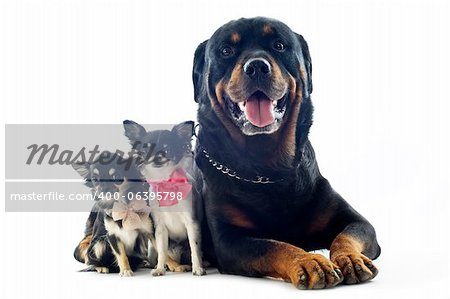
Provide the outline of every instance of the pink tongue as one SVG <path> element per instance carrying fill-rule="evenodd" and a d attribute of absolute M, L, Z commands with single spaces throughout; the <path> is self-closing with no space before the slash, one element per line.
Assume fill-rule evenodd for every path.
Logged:
<path fill-rule="evenodd" d="M 245 108 L 245 115 L 248 120 L 255 126 L 260 127 L 264 127 L 273 123 L 275 118 L 274 115 L 272 102 L 267 98 L 259 98 L 255 96 L 251 96 L 247 101 Z"/>

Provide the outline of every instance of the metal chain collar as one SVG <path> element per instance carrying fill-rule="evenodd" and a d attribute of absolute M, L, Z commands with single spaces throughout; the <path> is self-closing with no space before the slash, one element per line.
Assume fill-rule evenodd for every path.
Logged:
<path fill-rule="evenodd" d="M 283 181 L 283 179 L 275 180 L 270 179 L 269 177 L 261 176 L 257 175 L 256 177 L 251 179 L 243 177 L 237 174 L 237 172 L 231 169 L 225 165 L 214 160 L 210 155 L 205 149 L 201 149 L 204 155 L 212 166 L 223 173 L 235 179 L 246 182 L 257 184 L 269 184 L 278 183 L 282 181 Z"/>

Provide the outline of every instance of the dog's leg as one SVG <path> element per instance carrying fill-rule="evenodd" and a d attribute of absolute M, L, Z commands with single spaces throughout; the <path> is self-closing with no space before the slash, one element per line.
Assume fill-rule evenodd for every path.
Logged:
<path fill-rule="evenodd" d="M 90 244 L 90 243 L 92 240 L 92 233 L 90 234 L 85 236 L 75 249 L 74 254 L 75 259 L 79 261 L 80 262 L 87 264 L 88 260 L 88 251 Z"/>
<path fill-rule="evenodd" d="M 299 289 L 319 289 L 332 287 L 342 282 L 343 276 L 339 268 L 323 255 L 319 254 L 309 253 L 302 249 L 291 244 L 277 240 L 253 237 L 256 224 L 246 215 L 245 211 L 234 207 L 230 209 L 229 205 L 218 206 L 216 201 L 212 206 L 210 201 L 205 200 L 206 206 L 206 216 L 210 230 L 219 271 L 223 273 L 259 277 L 272 277 L 291 282 Z"/>
<path fill-rule="evenodd" d="M 201 242 L 200 229 L 198 224 L 194 221 L 190 221 L 186 226 L 189 244 L 191 251 L 192 271 L 193 275 L 197 275 L 199 276 L 207 274 L 205 270 L 202 266 L 201 246 Z"/>
<path fill-rule="evenodd" d="M 87 251 L 86 256 L 87 262 L 86 260 L 86 264 L 90 266 L 85 271 L 91 271 L 95 270 L 98 273 L 109 273 L 108 265 L 103 264 L 104 260 L 104 256 L 109 248 L 106 240 L 102 238 L 94 238 L 91 242 Z"/>
<path fill-rule="evenodd" d="M 133 275 L 133 271 L 131 269 L 123 242 L 114 235 L 112 234 L 107 236 L 110 243 L 120 271 L 120 276 L 127 277 L 129 277 Z"/>
<path fill-rule="evenodd" d="M 191 265 L 187 265 L 180 264 L 181 260 L 181 254 L 182 256 L 184 250 L 187 250 L 182 245 L 170 243 L 170 240 L 169 242 L 169 250 L 168 252 L 166 265 L 171 272 L 190 272 L 192 269 Z"/>
<path fill-rule="evenodd" d="M 333 191 L 328 181 L 323 180 L 315 190 L 318 190 L 314 196 L 323 203 L 324 209 L 316 211 L 315 219 L 317 219 L 312 225 L 316 240 L 321 239 L 323 243 L 322 246 L 330 249 L 330 257 L 333 263 L 339 266 L 344 276 L 344 283 L 349 284 L 353 284 L 367 281 L 372 279 L 377 275 L 378 271 L 371 260 L 376 258 L 380 255 L 381 250 L 377 242 L 375 230 L 371 224 L 363 217 L 354 210 L 340 195 Z"/>
<path fill-rule="evenodd" d="M 146 259 L 148 263 L 143 267 L 150 268 L 155 268 L 157 264 L 157 258 L 158 256 L 156 248 L 156 242 L 155 238 L 153 234 L 148 234 L 147 236 L 146 234 L 147 240 L 147 250 Z"/>
<path fill-rule="evenodd" d="M 165 267 L 167 259 L 168 247 L 168 233 L 167 228 L 163 225 L 157 225 L 155 230 L 156 246 L 157 251 L 158 255 L 158 260 L 156 268 L 151 271 L 153 272 L 151 272 L 153 276 L 157 276 L 164 275 L 165 273 Z"/>
<path fill-rule="evenodd" d="M 167 258 L 166 264 L 170 271 L 173 272 L 187 272 L 191 271 L 191 266 L 189 265 L 182 265 L 180 264 L 168 255 Z"/>
<path fill-rule="evenodd" d="M 217 235 L 213 230 L 214 245 L 219 265 L 219 271 L 223 273 L 261 277 L 268 276 L 285 280 L 290 282 L 300 289 L 321 289 L 335 286 L 343 280 L 342 274 L 336 265 L 322 255 L 309 253 L 300 248 L 287 243 L 273 240 L 248 237 L 245 231 L 241 231 L 232 226 L 223 226 L 223 223 L 220 230 L 227 231 L 227 234 Z"/>
<path fill-rule="evenodd" d="M 341 268 L 345 278 L 344 283 L 349 284 L 353 284 L 367 281 L 373 279 L 379 272 L 371 260 L 379 256 L 381 250 L 376 241 L 375 236 L 375 232 L 372 226 L 367 222 L 355 222 L 347 225 L 345 228 L 333 241 L 330 248 L 330 257 L 333 262 Z"/>
<path fill-rule="evenodd" d="M 88 264 L 88 250 L 91 242 L 94 236 L 94 233 L 99 234 L 95 230 L 95 226 L 98 216 L 99 218 L 98 207 L 96 203 L 92 208 L 85 225 L 85 236 L 75 249 L 74 254 L 75 259 L 83 263 Z M 99 221 L 103 221 L 102 219 Z M 98 222 L 97 225 L 98 227 Z"/>

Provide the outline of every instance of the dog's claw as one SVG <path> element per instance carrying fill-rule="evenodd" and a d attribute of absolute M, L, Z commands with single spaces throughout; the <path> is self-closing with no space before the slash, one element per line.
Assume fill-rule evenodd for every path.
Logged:
<path fill-rule="evenodd" d="M 306 281 L 306 275 L 302 275 L 300 278 L 300 281 L 303 283 L 307 282 Z"/>
<path fill-rule="evenodd" d="M 335 269 L 335 272 L 339 280 L 339 284 L 340 283 L 344 280 L 344 277 L 340 269 Z"/>

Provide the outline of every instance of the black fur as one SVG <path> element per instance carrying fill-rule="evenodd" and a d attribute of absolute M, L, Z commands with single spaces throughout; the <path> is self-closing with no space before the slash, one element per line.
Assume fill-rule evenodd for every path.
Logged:
<path fill-rule="evenodd" d="M 339 234 L 343 232 L 361 241 L 364 246 L 363 254 L 372 259 L 378 258 L 380 251 L 374 229 L 367 220 L 358 213 L 338 194 L 333 190 L 329 183 L 320 173 L 312 145 L 308 139 L 313 110 L 310 95 L 312 91 L 312 66 L 308 46 L 303 37 L 291 31 L 285 24 L 272 19 L 255 18 L 233 21 L 219 28 L 210 39 L 200 44 L 195 53 L 193 72 L 194 98 L 199 104 L 198 112 L 199 130 L 196 151 L 197 176 L 196 183 L 197 200 L 203 204 L 206 220 L 203 224 L 203 237 L 206 254 L 210 260 L 216 259 L 220 272 L 250 276 L 273 276 L 254 265 L 254 261 L 269 254 L 276 249 L 270 240 L 275 240 L 294 245 L 307 251 L 328 248 Z M 286 139 L 275 139 L 273 134 L 248 135 L 232 133 L 233 128 L 241 129 L 232 122 L 226 123 L 219 117 L 218 112 L 211 104 L 215 96 L 215 88 L 221 79 L 229 80 L 232 70 L 240 59 L 257 52 L 272 58 L 282 71 L 283 75 L 292 75 L 302 95 L 295 131 L 295 144 L 288 144 L 296 149 L 290 156 L 279 154 L 280 148 L 286 147 Z M 205 149 L 213 161 L 222 163 L 243 177 L 250 178 L 260 175 L 266 176 L 277 182 L 272 184 L 256 184 L 230 177 L 215 168 L 204 153 Z M 224 211 L 230 206 L 241 212 L 252 225 L 236 225 Z M 234 57 L 220 57 L 220 51 L 224 44 L 230 44 L 230 36 L 234 31 L 240 35 L 240 42 L 231 45 L 234 50 Z M 282 54 L 271 49 L 272 41 L 281 39 L 288 45 Z M 294 107 L 294 102 L 289 102 L 286 107 L 285 122 Z M 269 34 L 262 34 L 265 24 L 270 24 L 273 31 Z M 302 76 L 300 71 L 302 59 L 306 73 Z M 327 218 L 325 225 L 314 225 Z"/>

